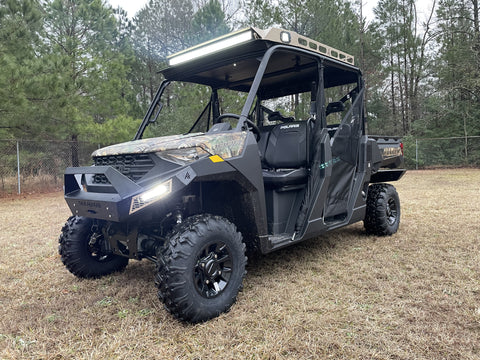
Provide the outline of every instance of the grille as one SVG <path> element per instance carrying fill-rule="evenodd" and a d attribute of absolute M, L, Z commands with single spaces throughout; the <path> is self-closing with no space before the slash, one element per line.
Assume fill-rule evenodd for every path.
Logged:
<path fill-rule="evenodd" d="M 95 166 L 111 166 L 131 180 L 136 181 L 140 179 L 150 170 L 154 167 L 154 163 L 149 154 L 134 154 L 132 155 L 119 155 L 95 157 L 94 160 Z M 109 182 L 105 175 L 101 174 L 94 174 L 93 183 L 102 184 L 108 184 Z"/>

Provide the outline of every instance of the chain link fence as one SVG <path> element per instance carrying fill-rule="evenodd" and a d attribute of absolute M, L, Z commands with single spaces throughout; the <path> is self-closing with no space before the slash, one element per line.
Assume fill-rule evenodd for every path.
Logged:
<path fill-rule="evenodd" d="M 404 139 L 405 155 L 407 167 L 411 169 L 436 168 L 443 167 L 480 167 L 480 136 L 471 136 L 467 137 L 424 138 L 415 139 L 410 137 Z"/>
<path fill-rule="evenodd" d="M 91 154 L 99 146 L 86 142 L 58 141 L 0 140 L 0 196 L 22 193 L 42 192 L 63 189 L 63 175 L 66 168 L 70 166 L 87 166 L 92 164 Z M 473 136 L 469 137 L 429 138 L 416 139 L 408 136 L 404 140 L 406 164 L 409 169 L 417 169 L 437 167 L 480 167 L 480 136 Z"/>
<path fill-rule="evenodd" d="M 85 142 L 65 141 L 40 141 L 18 140 L 0 140 L 0 196 L 14 194 L 49 191 L 60 189 L 63 187 L 63 175 L 66 168 L 70 166 L 82 166 L 91 164 L 91 154 L 98 146 Z"/>

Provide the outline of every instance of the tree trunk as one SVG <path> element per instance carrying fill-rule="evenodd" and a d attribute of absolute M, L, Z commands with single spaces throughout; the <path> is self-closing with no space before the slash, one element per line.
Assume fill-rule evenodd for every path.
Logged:
<path fill-rule="evenodd" d="M 395 94 L 395 85 L 394 66 L 394 61 L 393 54 L 394 53 L 390 52 L 390 58 L 391 74 L 390 72 L 391 78 L 391 97 L 392 115 L 394 126 L 395 131 L 397 131 L 397 120 Z"/>
<path fill-rule="evenodd" d="M 71 136 L 71 155 L 72 165 L 73 167 L 77 167 L 81 165 L 79 164 L 78 145 L 78 136 L 79 135 L 75 134 Z"/>
<path fill-rule="evenodd" d="M 478 0 L 472 0 L 474 16 L 474 32 L 476 36 L 477 40 L 480 32 L 479 17 L 479 13 Z"/>

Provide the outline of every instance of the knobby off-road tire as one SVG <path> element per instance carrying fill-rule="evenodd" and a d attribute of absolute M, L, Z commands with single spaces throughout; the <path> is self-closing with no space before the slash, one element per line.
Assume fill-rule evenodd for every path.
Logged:
<path fill-rule="evenodd" d="M 67 221 L 63 228 L 59 240 L 59 252 L 62 262 L 71 273 L 80 278 L 96 278 L 116 272 L 121 271 L 127 266 L 129 259 L 118 255 L 102 252 L 101 242 L 104 240 L 100 228 L 95 233 L 92 228 L 93 220 L 88 218 L 76 216 L 72 216 Z"/>
<path fill-rule="evenodd" d="M 243 279 L 246 273 L 245 268 L 247 260 L 245 253 L 245 245 L 242 241 L 242 237 L 234 225 L 222 217 L 209 215 L 197 215 L 189 218 L 177 227 L 168 240 L 165 247 L 157 250 L 157 271 L 155 281 L 158 288 L 158 296 L 170 313 L 180 320 L 195 323 L 206 321 L 228 311 L 235 301 L 238 293 L 242 288 Z"/>
<path fill-rule="evenodd" d="M 397 233 L 400 221 L 400 202 L 398 194 L 394 186 L 387 184 L 371 184 L 368 191 L 366 214 L 364 221 L 364 226 L 368 235 L 387 236 Z"/>

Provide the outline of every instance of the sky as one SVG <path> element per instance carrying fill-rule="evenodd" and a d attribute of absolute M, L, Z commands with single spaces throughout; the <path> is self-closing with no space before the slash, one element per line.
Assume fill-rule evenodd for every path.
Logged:
<path fill-rule="evenodd" d="M 147 4 L 149 0 L 134 0 L 136 1 L 128 0 L 106 0 L 115 8 L 120 7 L 127 11 L 129 18 L 133 18 L 138 11 Z M 363 0 L 364 10 L 365 16 L 369 17 L 370 13 L 373 19 L 373 14 L 372 9 L 376 4 L 378 0 Z M 425 0 L 419 0 L 424 2 Z"/>
<path fill-rule="evenodd" d="M 127 11 L 129 17 L 133 18 L 138 11 L 147 4 L 149 0 L 106 0 L 115 8 L 119 6 Z M 364 15 L 367 19 L 367 21 L 371 21 L 373 18 L 373 8 L 377 5 L 378 0 L 363 0 L 363 9 Z M 432 0 L 417 0 L 417 9 L 423 13 L 427 14 L 431 6 Z M 419 16 L 420 20 L 422 20 L 422 16 Z"/>
<path fill-rule="evenodd" d="M 107 2 L 109 2 L 112 7 L 116 8 L 119 6 L 125 10 L 128 14 L 129 18 L 133 18 L 138 11 L 147 4 L 149 0 L 133 0 L 135 1 L 129 0 L 107 0 Z"/>

